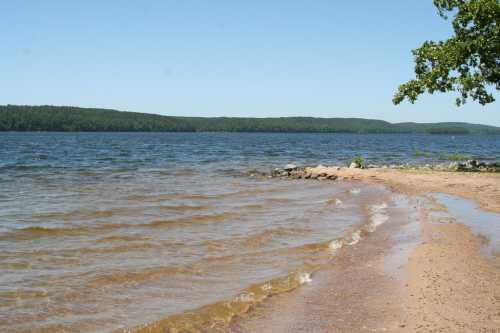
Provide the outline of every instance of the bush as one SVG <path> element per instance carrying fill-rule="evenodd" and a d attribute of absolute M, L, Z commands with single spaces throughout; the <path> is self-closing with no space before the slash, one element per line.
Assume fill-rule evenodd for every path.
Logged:
<path fill-rule="evenodd" d="M 366 165 L 365 160 L 362 156 L 355 156 L 353 159 L 352 157 L 351 164 L 354 163 L 355 163 L 356 167 L 361 168 L 365 168 Z"/>

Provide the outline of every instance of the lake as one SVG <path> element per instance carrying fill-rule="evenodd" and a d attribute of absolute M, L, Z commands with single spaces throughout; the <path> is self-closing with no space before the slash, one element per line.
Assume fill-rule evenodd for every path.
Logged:
<path fill-rule="evenodd" d="M 469 136 L 382 134 L 303 134 L 229 133 L 7 133 L 0 134 L 0 332 L 111 332 L 161 320 L 165 326 L 195 330 L 197 326 L 218 318 L 222 320 L 245 310 L 247 306 L 275 294 L 288 291 L 310 281 L 313 273 L 330 259 L 340 241 L 346 244 L 357 243 L 360 231 L 368 232 L 393 215 L 410 211 L 411 199 L 396 196 L 383 187 L 347 182 L 318 182 L 278 179 L 256 176 L 288 163 L 303 165 L 331 164 L 345 165 L 357 154 L 374 164 L 446 163 L 446 155 L 460 153 L 484 160 L 498 160 L 500 156 L 500 136 Z M 416 156 L 416 150 L 426 152 L 425 156 Z"/>

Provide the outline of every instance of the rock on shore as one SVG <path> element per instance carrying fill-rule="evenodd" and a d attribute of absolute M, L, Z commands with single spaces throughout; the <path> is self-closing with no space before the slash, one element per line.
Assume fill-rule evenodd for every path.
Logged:
<path fill-rule="evenodd" d="M 500 162 L 492 162 L 488 163 L 475 160 L 469 160 L 464 162 L 453 162 L 445 164 L 440 164 L 432 165 L 428 164 L 424 165 L 411 165 L 407 163 L 398 165 L 380 165 L 370 164 L 366 166 L 362 166 L 352 163 L 349 167 L 327 166 L 319 165 L 315 167 L 300 167 L 294 164 L 288 164 L 281 168 L 276 168 L 270 172 L 271 177 L 275 177 L 301 179 L 334 180 L 338 178 L 337 172 L 346 169 L 395 169 L 418 170 L 429 170 L 455 172 L 500 172 Z"/>
<path fill-rule="evenodd" d="M 298 167 L 293 164 L 288 164 L 283 168 L 277 168 L 272 171 L 271 174 L 272 177 L 280 177 L 298 179 L 306 179 L 329 180 L 334 180 L 339 177 L 332 172 L 332 168 L 337 169 L 341 169 L 337 167 L 327 167 L 320 165 L 316 167 Z"/>

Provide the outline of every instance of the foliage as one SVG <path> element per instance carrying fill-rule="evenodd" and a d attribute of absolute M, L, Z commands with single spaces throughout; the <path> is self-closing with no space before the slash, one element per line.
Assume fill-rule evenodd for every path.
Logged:
<path fill-rule="evenodd" d="M 366 163 L 364 158 L 361 156 L 356 156 L 352 158 L 351 163 L 353 163 L 359 168 L 364 168 L 366 167 Z"/>
<path fill-rule="evenodd" d="M 500 0 L 433 0 L 441 17 L 447 20 L 447 14 L 454 15 L 452 22 L 454 35 L 445 41 L 427 41 L 419 48 L 412 51 L 415 58 L 415 70 L 416 78 L 400 86 L 392 101 L 397 105 L 407 98 L 412 104 L 417 100 L 418 96 L 424 93 L 445 92 L 456 91 L 460 95 L 456 100 L 457 107 L 464 104 L 469 97 L 483 105 L 491 103 L 495 100 L 489 88 L 500 90 Z"/>
<path fill-rule="evenodd" d="M 158 132 L 207 132 L 214 131 L 237 132 L 316 132 L 341 133 L 450 133 L 450 128 L 455 129 L 454 134 L 472 133 L 477 134 L 500 134 L 500 128 L 491 126 L 457 123 L 424 124 L 408 123 L 393 124 L 384 121 L 354 118 L 320 118 L 300 117 L 278 118 L 228 118 L 176 117 L 102 109 L 93 109 L 58 106 L 23 106 L 7 105 L 0 107 L 0 131 L 125 131 Z"/>
<path fill-rule="evenodd" d="M 446 156 L 446 159 L 450 161 L 464 161 L 472 159 L 473 158 L 469 155 L 462 154 L 458 153 L 454 153 Z"/>
<path fill-rule="evenodd" d="M 430 157 L 430 153 L 428 152 L 422 151 L 416 148 L 415 147 L 414 152 L 415 156 L 418 157 Z"/>
<path fill-rule="evenodd" d="M 458 135 L 469 134 L 469 130 L 466 129 L 462 127 L 443 127 L 441 128 L 430 128 L 426 130 L 426 133 L 431 134 L 439 134 Z"/>

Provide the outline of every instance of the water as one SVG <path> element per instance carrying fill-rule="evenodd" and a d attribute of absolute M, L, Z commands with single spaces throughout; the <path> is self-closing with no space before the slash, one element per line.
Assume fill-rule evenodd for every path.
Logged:
<path fill-rule="evenodd" d="M 433 217 L 438 221 L 442 221 L 446 223 L 453 221 L 463 224 L 470 228 L 472 232 L 482 240 L 482 253 L 489 259 L 491 263 L 500 268 L 500 214 L 481 210 L 474 202 L 450 195 L 437 193 L 432 195 L 447 209 L 443 212 L 434 212 Z"/>
<path fill-rule="evenodd" d="M 500 136 L 366 135 L 338 134 L 136 133 L 0 133 L 0 332 L 112 332 L 119 329 L 130 329 L 146 323 L 154 323 L 150 327 L 196 329 L 196 325 L 223 321 L 246 310 L 248 306 L 273 294 L 287 291 L 314 280 L 314 272 L 329 260 L 339 246 L 350 246 L 390 218 L 391 209 L 403 203 L 382 187 L 339 182 L 291 181 L 248 176 L 256 170 L 264 171 L 291 162 L 301 165 L 316 164 L 344 164 L 354 155 L 363 155 L 370 163 L 439 162 L 441 154 L 460 152 L 482 159 L 500 156 Z M 431 157 L 415 158 L 414 149 L 436 152 Z"/>

